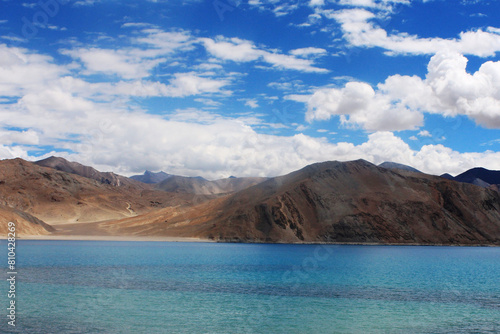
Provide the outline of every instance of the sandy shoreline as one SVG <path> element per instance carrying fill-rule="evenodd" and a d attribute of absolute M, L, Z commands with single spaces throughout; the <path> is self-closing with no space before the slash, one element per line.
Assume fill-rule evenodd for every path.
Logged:
<path fill-rule="evenodd" d="M 26 235 L 17 237 L 18 240 L 50 240 L 73 241 L 129 241 L 152 242 L 193 242 L 198 243 L 202 242 L 219 243 L 232 243 L 255 244 L 285 244 L 308 245 L 344 245 L 377 246 L 437 246 L 468 247 L 500 247 L 500 245 L 489 244 L 432 244 L 410 243 L 405 244 L 397 243 L 349 242 L 303 242 L 297 243 L 277 242 L 273 243 L 265 242 L 253 242 L 237 240 L 225 240 L 227 241 L 186 237 L 151 236 L 123 236 L 101 235 Z"/>
<path fill-rule="evenodd" d="M 180 237 L 172 237 L 160 236 L 156 237 L 152 236 L 108 236 L 84 235 L 28 235 L 16 237 L 19 240 L 52 240 L 95 241 L 147 241 L 170 242 L 214 242 L 213 240 L 196 238 Z"/>

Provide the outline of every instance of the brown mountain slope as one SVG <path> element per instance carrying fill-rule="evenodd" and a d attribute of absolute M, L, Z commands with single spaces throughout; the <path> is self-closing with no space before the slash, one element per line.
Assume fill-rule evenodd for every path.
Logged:
<path fill-rule="evenodd" d="M 235 194 L 197 205 L 188 210 L 174 212 L 170 209 L 164 209 L 139 217 L 101 224 L 100 228 L 120 234 L 204 237 L 225 241 L 270 242 L 334 242 L 420 244 L 500 244 L 500 196 L 498 192 L 419 173 L 403 172 L 381 168 L 361 160 L 346 163 L 330 162 L 315 164 L 285 176 L 274 178 Z"/>
<path fill-rule="evenodd" d="M 59 224 L 73 222 L 92 222 L 136 216 L 162 207 L 185 204 L 192 200 L 192 196 L 181 196 L 160 191 L 154 191 L 148 185 L 133 181 L 116 186 L 96 180 L 44 167 L 19 159 L 0 161 L 0 204 L 28 213 L 50 224 Z"/>
<path fill-rule="evenodd" d="M 47 224 L 35 217 L 31 215 L 21 211 L 2 205 L 0 205 L 0 234 L 5 237 L 7 237 L 9 231 L 8 228 L 8 222 L 12 222 L 15 223 L 15 234 L 16 238 L 20 236 L 31 235 L 46 235 L 56 230 L 53 227 Z"/>
<path fill-rule="evenodd" d="M 129 186 L 131 185 L 140 186 L 135 180 L 109 172 L 101 172 L 89 166 L 86 166 L 76 162 L 70 162 L 63 158 L 53 156 L 46 159 L 34 162 L 38 165 L 51 168 L 61 171 L 81 176 L 98 181 L 102 183 L 109 184 L 115 186 Z"/>

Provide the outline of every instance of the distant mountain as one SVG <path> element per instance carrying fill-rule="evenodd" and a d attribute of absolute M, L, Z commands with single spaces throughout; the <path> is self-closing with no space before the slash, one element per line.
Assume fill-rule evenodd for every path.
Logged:
<path fill-rule="evenodd" d="M 147 170 L 141 175 L 136 175 L 129 177 L 134 180 L 149 184 L 154 184 L 159 183 L 172 176 L 172 175 L 166 173 L 162 171 L 158 172 L 152 172 Z"/>
<path fill-rule="evenodd" d="M 446 176 L 442 176 L 456 181 L 461 182 L 473 184 L 485 188 L 498 189 L 500 186 L 500 171 L 496 171 L 478 167 L 479 168 L 473 168 L 465 172 L 454 177 L 448 174 Z"/>
<path fill-rule="evenodd" d="M 500 184 L 500 171 L 496 171 L 490 170 L 483 168 L 473 168 L 463 173 L 458 175 L 454 178 L 456 181 L 476 184 L 477 183 L 484 184 L 482 185 L 486 184 L 490 185 L 495 184 Z"/>
<path fill-rule="evenodd" d="M 416 244 L 500 244 L 500 194 L 494 191 L 425 174 L 407 176 L 406 172 L 378 167 L 363 160 L 349 162 L 328 162 L 311 165 L 287 175 L 273 178 L 231 195 L 204 202 L 180 213 L 165 209 L 111 223 L 106 226 L 122 233 L 129 233 L 140 226 L 144 234 L 208 238 L 221 241 L 268 242 L 328 242 Z"/>
<path fill-rule="evenodd" d="M 98 181 L 105 184 L 109 184 L 115 186 L 130 185 L 131 181 L 127 178 L 123 176 L 118 175 L 111 172 L 102 172 L 98 171 L 92 167 L 83 165 L 79 163 L 75 162 L 71 162 L 65 159 L 60 157 L 55 157 L 53 156 L 36 162 L 34 163 L 40 166 L 52 168 L 61 171 L 81 176 Z"/>
<path fill-rule="evenodd" d="M 230 177 L 229 178 L 212 181 L 207 180 L 201 177 L 194 177 L 172 176 L 156 185 L 156 189 L 157 189 L 169 192 L 194 194 L 201 195 L 215 195 L 231 193 L 239 191 L 267 180 L 267 178 L 255 177 L 246 177 L 242 178 Z"/>
<path fill-rule="evenodd" d="M 378 166 L 383 168 L 392 169 L 396 169 L 405 170 L 407 171 L 421 173 L 420 171 L 414 168 L 413 167 L 398 163 L 392 162 L 384 162 L 378 165 Z"/>
<path fill-rule="evenodd" d="M 449 180 L 454 180 L 454 177 L 451 175 L 447 173 L 443 174 L 439 177 L 441 177 Z"/>

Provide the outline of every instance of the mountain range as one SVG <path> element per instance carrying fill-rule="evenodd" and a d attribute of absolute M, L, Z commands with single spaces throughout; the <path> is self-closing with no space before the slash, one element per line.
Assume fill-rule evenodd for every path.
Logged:
<path fill-rule="evenodd" d="M 500 171 L 494 171 L 483 168 L 475 168 L 468 170 L 463 173 L 458 175 L 454 177 L 449 174 L 443 174 L 442 177 L 456 181 L 474 184 L 478 186 L 486 188 L 490 188 L 498 191 L 500 186 Z"/>
<path fill-rule="evenodd" d="M 495 184 L 499 172 L 482 169 L 473 169 L 450 180 L 443 177 L 428 175 L 398 164 L 388 164 L 377 166 L 363 160 L 347 162 L 327 162 L 314 164 L 287 175 L 271 178 L 230 178 L 213 181 L 158 173 L 145 173 L 141 183 L 136 177 L 128 178 L 111 173 L 104 173 L 83 165 L 52 157 L 35 163 L 17 159 L 0 161 L 0 215 L 4 222 L 14 220 L 18 222 L 20 235 L 146 236 L 192 237 L 220 241 L 314 243 L 439 244 L 500 245 L 500 193 L 490 186 Z M 477 178 L 489 184 L 477 186 Z M 1 232 L 6 232 L 6 223 L 1 225 Z"/>

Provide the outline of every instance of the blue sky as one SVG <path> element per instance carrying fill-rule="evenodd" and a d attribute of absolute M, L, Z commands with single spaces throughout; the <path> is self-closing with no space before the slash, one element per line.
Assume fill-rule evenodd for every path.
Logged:
<path fill-rule="evenodd" d="M 475 166 L 500 170 L 500 5 L 499 1 L 385 0 L 316 0 L 304 1 L 248 0 L 169 1 L 61 0 L 24 1 L 0 0 L 0 159 L 18 157 L 33 160 L 55 155 L 126 175 L 141 173 L 146 169 L 213 179 L 230 176 L 272 176 L 286 173 L 317 161 L 365 159 L 374 163 L 393 161 L 410 165 L 431 174 L 458 173 Z"/>

